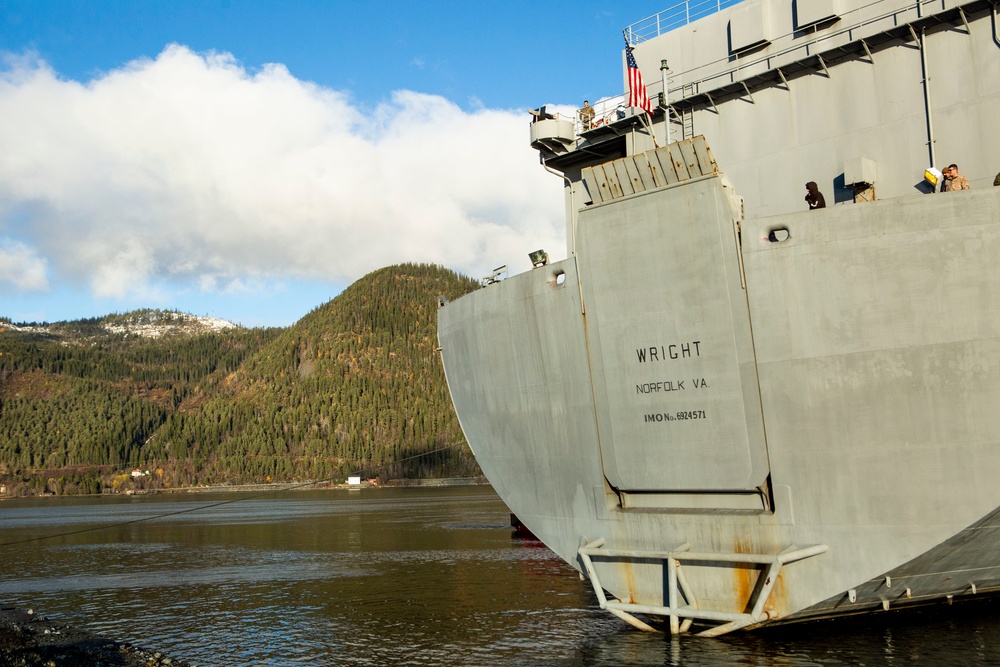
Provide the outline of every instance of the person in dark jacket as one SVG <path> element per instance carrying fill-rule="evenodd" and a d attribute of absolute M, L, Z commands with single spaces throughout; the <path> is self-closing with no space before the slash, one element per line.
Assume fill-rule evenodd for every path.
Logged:
<path fill-rule="evenodd" d="M 810 210 L 825 208 L 825 199 L 821 192 L 819 192 L 817 184 L 811 181 L 806 184 L 807 193 L 805 198 Z"/>

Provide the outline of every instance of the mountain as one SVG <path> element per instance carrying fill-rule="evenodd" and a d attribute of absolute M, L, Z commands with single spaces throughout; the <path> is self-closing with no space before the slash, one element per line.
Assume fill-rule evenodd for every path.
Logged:
<path fill-rule="evenodd" d="M 249 329 L 174 312 L 142 311 L 77 322 L 25 326 L 0 320 L 0 484 L 12 492 L 90 493 L 135 488 L 150 489 L 191 485 L 339 479 L 351 472 L 380 478 L 401 477 L 465 476 L 481 474 L 464 441 L 450 402 L 436 348 L 436 307 L 439 294 L 453 299 L 477 287 L 474 281 L 437 266 L 404 264 L 373 271 L 287 329 Z"/>
<path fill-rule="evenodd" d="M 218 318 L 202 317 L 178 312 L 144 309 L 122 314 L 114 314 L 99 318 L 51 324 L 14 324 L 6 318 L 0 318 L 0 332 L 7 331 L 37 340 L 58 340 L 69 343 L 112 337 L 116 334 L 149 338 L 187 337 L 209 332 L 216 332 L 239 327 L 235 324 Z"/>

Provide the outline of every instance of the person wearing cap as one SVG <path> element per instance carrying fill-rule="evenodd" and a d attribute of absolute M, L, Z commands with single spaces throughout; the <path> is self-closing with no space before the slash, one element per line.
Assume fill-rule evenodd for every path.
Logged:
<path fill-rule="evenodd" d="M 970 189 L 968 181 L 965 177 L 958 173 L 958 169 L 956 164 L 951 164 L 942 171 L 944 177 L 941 188 L 941 192 L 947 192 Z"/>

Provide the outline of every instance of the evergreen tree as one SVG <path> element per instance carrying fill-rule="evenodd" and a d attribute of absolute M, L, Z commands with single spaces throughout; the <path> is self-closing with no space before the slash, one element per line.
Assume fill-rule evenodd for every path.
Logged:
<path fill-rule="evenodd" d="M 405 264 L 374 271 L 287 329 L 233 329 L 209 333 L 185 330 L 186 315 L 149 309 L 19 331 L 0 325 L 0 483 L 18 492 L 91 493 L 122 490 L 140 483 L 163 487 L 203 484 L 319 480 L 356 471 L 383 477 L 477 476 L 481 474 L 465 443 L 450 401 L 436 347 L 437 295 L 453 299 L 478 287 L 474 281 L 435 265 Z M 126 333 L 130 327 L 166 325 L 170 333 L 158 339 Z M 155 481 L 117 477 L 135 467 L 158 471 Z"/>

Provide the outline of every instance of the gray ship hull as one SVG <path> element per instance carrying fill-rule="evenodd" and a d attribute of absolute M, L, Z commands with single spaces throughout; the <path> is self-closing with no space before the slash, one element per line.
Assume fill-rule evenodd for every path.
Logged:
<path fill-rule="evenodd" d="M 693 87 L 649 125 L 624 117 L 628 132 L 586 128 L 570 141 L 559 121 L 541 117 L 532 126 L 532 142 L 566 178 L 568 258 L 494 283 L 439 309 L 439 342 L 448 383 L 465 435 L 485 474 L 516 516 L 562 558 L 588 576 L 603 607 L 642 629 L 650 616 L 668 619 L 671 630 L 717 635 L 740 628 L 961 598 L 1000 590 L 1000 203 L 1000 187 L 927 195 L 901 172 L 918 173 L 911 153 L 893 150 L 923 131 L 913 118 L 882 124 L 885 145 L 867 147 L 895 172 L 877 197 L 867 158 L 849 157 L 859 151 L 849 123 L 828 134 L 848 147 L 844 164 L 827 168 L 834 182 L 851 182 L 859 198 L 820 210 L 772 213 L 805 208 L 799 197 L 751 207 L 717 165 L 703 136 L 690 136 L 691 122 L 705 114 L 705 126 L 729 137 L 738 187 L 755 185 L 772 139 L 783 160 L 798 159 L 794 142 L 766 119 L 798 89 L 779 68 L 774 80 L 754 74 L 763 92 L 744 86 L 726 104 Z M 981 31 L 993 18 L 969 4 L 981 95 L 967 100 L 967 109 L 983 109 L 1000 103 L 1000 58 Z M 879 39 L 901 55 L 875 56 L 875 62 L 912 68 L 911 48 L 894 33 L 902 23 L 892 20 Z M 910 33 L 923 46 L 929 19 L 917 6 Z M 722 126 L 753 126 L 752 113 L 765 114 L 757 134 L 736 135 Z M 862 29 L 846 35 L 872 52 Z M 778 181 L 793 179 L 784 166 L 770 171 Z M 681 140 L 656 149 L 660 132 Z M 843 72 L 872 65 L 848 58 Z M 826 86 L 847 86 L 833 71 Z M 997 142 L 996 130 L 983 134 L 987 147 Z M 901 6 L 884 15 L 900 17 L 911 10 Z M 947 6 L 939 17 L 967 15 Z M 944 25 L 941 39 L 956 39 Z M 955 89 L 970 82 L 958 74 Z"/>
<path fill-rule="evenodd" d="M 439 336 L 449 387 L 465 433 L 484 471 L 514 513 L 560 556 L 583 571 L 589 560 L 600 586 L 628 609 L 740 625 L 885 608 L 901 604 L 981 593 L 998 586 L 1000 465 L 1000 264 L 1000 190 L 911 198 L 740 222 L 739 201 L 723 175 L 715 173 L 582 211 L 578 256 L 497 282 L 439 310 Z M 669 599 L 671 568 L 683 572 L 674 600 Z M 762 601 L 761 590 L 772 569 L 775 578 Z M 781 243 L 768 240 L 775 229 L 788 235 Z M 802 556 L 772 566 L 784 553 Z"/>

